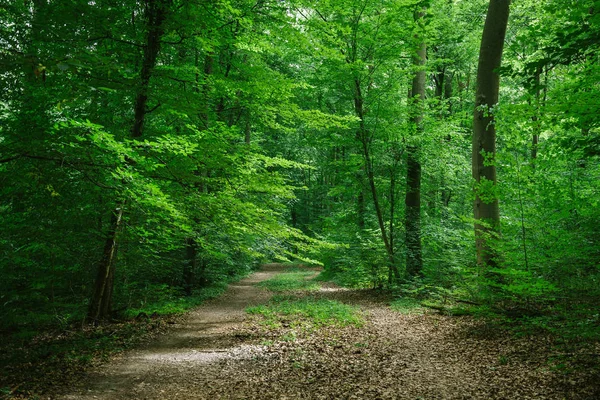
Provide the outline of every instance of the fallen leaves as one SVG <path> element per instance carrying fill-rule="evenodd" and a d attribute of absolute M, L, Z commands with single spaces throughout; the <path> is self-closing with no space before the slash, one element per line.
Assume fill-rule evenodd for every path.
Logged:
<path fill-rule="evenodd" d="M 262 316 L 246 316 L 243 310 L 250 305 L 265 304 L 270 297 L 265 290 L 253 286 L 260 281 L 270 279 L 274 270 L 231 287 L 223 297 L 191 313 L 186 320 L 170 328 L 170 333 L 148 346 L 91 372 L 85 379 L 97 381 L 91 389 L 83 383 L 78 389 L 66 388 L 64 399 L 166 399 L 424 399 L 428 400 L 465 399 L 555 399 L 585 400 L 600 398 L 597 357 L 590 357 L 589 369 L 557 368 L 557 361 L 549 361 L 549 356 L 555 353 L 552 338 L 541 336 L 516 338 L 481 321 L 468 317 L 451 317 L 429 313 L 401 314 L 390 309 L 386 293 L 371 290 L 351 291 L 325 284 L 325 289 L 309 296 L 359 307 L 367 320 L 363 326 L 324 325 L 316 329 L 303 329 L 303 325 L 291 323 L 268 326 L 260 323 Z"/>

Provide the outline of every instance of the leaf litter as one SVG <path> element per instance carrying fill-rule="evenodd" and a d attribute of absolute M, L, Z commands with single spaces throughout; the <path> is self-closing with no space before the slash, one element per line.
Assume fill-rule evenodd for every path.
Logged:
<path fill-rule="evenodd" d="M 261 271 L 231 286 L 223 296 L 208 302 L 171 327 L 169 332 L 142 348 L 122 354 L 102 366 L 92 368 L 78 384 L 49 390 L 45 398 L 74 399 L 362 399 L 586 399 L 600 399 L 600 389 L 597 363 L 589 368 L 558 368 L 551 358 L 555 351 L 553 338 L 541 335 L 517 338 L 472 317 L 451 317 L 432 313 L 404 314 L 393 311 L 389 306 L 391 299 L 383 292 L 372 290 L 347 290 L 326 282 L 318 293 L 294 293 L 300 297 L 307 295 L 360 307 L 365 322 L 363 326 L 324 325 L 314 329 L 302 324 L 264 325 L 261 315 L 249 315 L 244 310 L 249 307 L 268 303 L 272 293 L 256 285 L 285 270 L 281 264 L 269 264 Z"/>

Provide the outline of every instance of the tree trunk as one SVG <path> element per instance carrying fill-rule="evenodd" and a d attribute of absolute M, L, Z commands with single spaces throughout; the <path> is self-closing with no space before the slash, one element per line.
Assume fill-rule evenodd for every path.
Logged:
<path fill-rule="evenodd" d="M 183 276 L 184 280 L 184 290 L 186 295 L 190 296 L 192 293 L 194 274 L 197 268 L 197 244 L 195 239 L 191 237 L 186 239 L 186 257 L 187 261 L 184 266 Z"/>
<path fill-rule="evenodd" d="M 531 160 L 531 164 L 534 169 L 535 167 L 535 160 L 537 159 L 538 151 L 539 141 L 541 130 L 541 124 L 540 115 L 542 106 L 540 97 L 541 91 L 541 79 L 542 68 L 538 67 L 535 74 L 534 78 L 535 90 L 535 115 L 531 118 L 534 123 L 534 131 L 532 137 Z"/>
<path fill-rule="evenodd" d="M 372 197 L 378 223 L 382 239 L 387 253 L 389 264 L 389 272 L 390 281 L 399 278 L 399 272 L 397 268 L 394 251 L 390 244 L 387 233 L 376 187 L 372 161 L 369 147 L 370 139 L 364 121 L 364 117 L 363 100 L 361 86 L 359 80 L 355 80 L 355 92 L 354 103 L 356 115 L 359 119 L 359 128 L 357 132 L 357 139 L 361 142 L 365 164 L 365 171 Z"/>
<path fill-rule="evenodd" d="M 140 84 L 136 98 L 134 109 L 134 125 L 132 131 L 132 137 L 135 138 L 141 137 L 147 111 L 146 107 L 147 105 L 149 84 L 160 48 L 160 40 L 164 32 L 164 28 L 163 24 L 167 15 L 167 10 L 170 0 L 146 0 L 146 17 L 148 29 L 144 51 L 142 68 L 140 74 Z"/>
<path fill-rule="evenodd" d="M 199 130 L 208 130 L 210 123 L 210 94 L 211 88 L 207 79 L 213 74 L 213 68 L 214 58 L 212 53 L 208 53 L 204 58 L 203 75 L 203 81 L 201 84 L 199 74 L 196 75 L 196 82 L 198 90 L 203 98 L 203 106 L 199 112 Z M 202 249 L 198 244 L 193 234 L 185 239 L 185 244 L 186 252 L 183 270 L 184 290 L 187 295 L 191 295 L 194 281 L 199 281 L 196 276 L 198 261 L 198 256 Z M 208 193 L 208 187 L 203 181 L 196 185 L 197 190 L 201 193 Z M 209 172 L 205 167 L 200 171 L 196 171 L 195 174 L 204 178 L 208 177 Z M 199 67 L 198 51 L 195 52 L 195 67 Z M 202 257 L 201 266 L 201 272 L 203 275 L 205 261 Z M 199 224 L 198 219 L 193 220 L 195 227 Z"/>
<path fill-rule="evenodd" d="M 121 225 L 124 206 L 124 201 L 112 212 L 109 230 L 106 237 L 102 258 L 98 266 L 97 275 L 94 292 L 88 311 L 88 317 L 90 321 L 95 323 L 99 320 L 106 318 L 109 315 L 112 296 L 112 285 L 114 281 L 114 261 L 116 254 L 116 248 L 118 235 Z"/>
<path fill-rule="evenodd" d="M 498 103 L 499 81 L 499 76 L 496 71 L 500 67 L 509 13 L 510 0 L 490 0 L 488 11 L 483 32 L 479 58 L 476 88 L 476 97 L 474 115 L 472 150 L 472 169 L 473 177 L 476 183 L 474 207 L 475 233 L 478 265 L 484 266 L 497 267 L 497 255 L 491 244 L 491 239 L 499 234 L 499 209 L 496 188 L 497 181 L 495 164 L 496 146 L 496 133 L 493 107 Z"/>
<path fill-rule="evenodd" d="M 146 0 L 146 19 L 148 30 L 144 50 L 142 67 L 140 73 L 140 83 L 137 93 L 134 108 L 134 122 L 131 132 L 134 139 L 142 136 L 144 123 L 147 112 L 146 108 L 148 97 L 149 82 L 153 71 L 160 48 L 160 39 L 164 31 L 163 25 L 170 0 Z M 111 226 L 105 244 L 102 258 L 99 264 L 94 293 L 88 313 L 88 318 L 94 322 L 106 318 L 110 315 L 115 269 L 114 261 L 116 253 L 118 232 L 120 227 L 125 201 L 112 212 Z"/>
<path fill-rule="evenodd" d="M 419 158 L 419 145 L 412 144 L 407 147 L 407 173 L 406 178 L 407 184 L 405 202 L 406 209 L 405 213 L 406 255 L 406 272 L 409 277 L 422 275 L 423 264 L 422 260 L 421 227 L 420 215 L 421 211 L 421 198 L 420 194 L 421 182 L 421 166 Z M 415 127 L 415 132 L 418 137 L 423 131 L 423 103 L 425 96 L 425 85 L 426 75 L 423 67 L 426 62 L 426 45 L 422 37 L 422 41 L 413 59 L 413 65 L 417 68 L 412 83 L 411 99 L 413 108 L 411 121 Z M 416 21 L 424 17 L 424 11 L 415 14 Z"/>

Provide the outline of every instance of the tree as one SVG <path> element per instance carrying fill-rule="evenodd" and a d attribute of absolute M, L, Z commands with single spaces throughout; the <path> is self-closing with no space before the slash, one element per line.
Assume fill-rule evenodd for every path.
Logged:
<path fill-rule="evenodd" d="M 419 146 L 412 144 L 407 147 L 407 160 L 405 210 L 405 232 L 407 253 L 406 258 L 406 273 L 412 277 L 421 275 L 423 266 L 421 238 L 421 166 L 419 150 Z M 422 31 L 417 40 L 418 44 L 416 54 L 413 55 L 413 65 L 416 71 L 412 83 L 412 87 L 410 95 L 412 104 L 412 116 L 411 121 L 414 125 L 415 135 L 419 136 L 423 134 L 424 104 L 426 92 L 426 72 L 424 68 L 427 57 L 427 49 L 423 33 Z M 415 12 L 415 22 L 421 22 L 426 12 L 421 10 Z"/>
<path fill-rule="evenodd" d="M 157 61 L 157 57 L 160 50 L 160 42 L 164 32 L 164 25 L 171 4 L 171 0 L 146 0 L 144 4 L 145 8 L 145 28 L 147 32 L 144 44 L 139 83 L 134 106 L 134 121 L 130 136 L 134 139 L 139 139 L 142 135 L 146 115 L 148 111 L 147 106 L 150 80 Z M 106 239 L 101 260 L 98 266 L 94 293 L 90 302 L 88 317 L 92 322 L 104 319 L 110 316 L 115 270 L 115 258 L 118 235 L 121 227 L 126 200 L 118 200 L 118 206 L 112 211 L 110 226 Z"/>
<path fill-rule="evenodd" d="M 472 161 L 472 171 L 475 182 L 475 197 L 474 206 L 475 232 L 478 263 L 483 266 L 494 267 L 498 265 L 497 255 L 492 247 L 492 239 L 498 234 L 500 221 L 497 189 L 496 164 L 496 131 L 494 109 L 498 103 L 499 91 L 499 75 L 497 71 L 501 64 L 502 55 L 507 27 L 509 14 L 510 0 L 490 0 L 482 37 L 477 74 L 475 108 L 473 122 Z"/>

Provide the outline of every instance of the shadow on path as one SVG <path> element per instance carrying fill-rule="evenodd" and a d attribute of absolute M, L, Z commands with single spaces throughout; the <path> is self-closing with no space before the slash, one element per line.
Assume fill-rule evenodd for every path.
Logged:
<path fill-rule="evenodd" d="M 243 359 L 251 356 L 256 347 L 246 343 L 252 338 L 240 329 L 246 317 L 245 308 L 269 301 L 272 293 L 256 286 L 260 282 L 267 280 L 286 269 L 283 264 L 266 264 L 259 271 L 236 283 L 230 285 L 222 296 L 208 301 L 197 309 L 189 313 L 185 319 L 156 341 L 142 348 L 126 352 L 118 358 L 89 373 L 86 380 L 76 387 L 72 392 L 61 397 L 63 399 L 123 399 L 155 397 L 166 386 L 176 380 L 180 381 L 184 387 L 187 381 L 194 381 L 205 365 L 227 359 L 236 358 Z"/>

